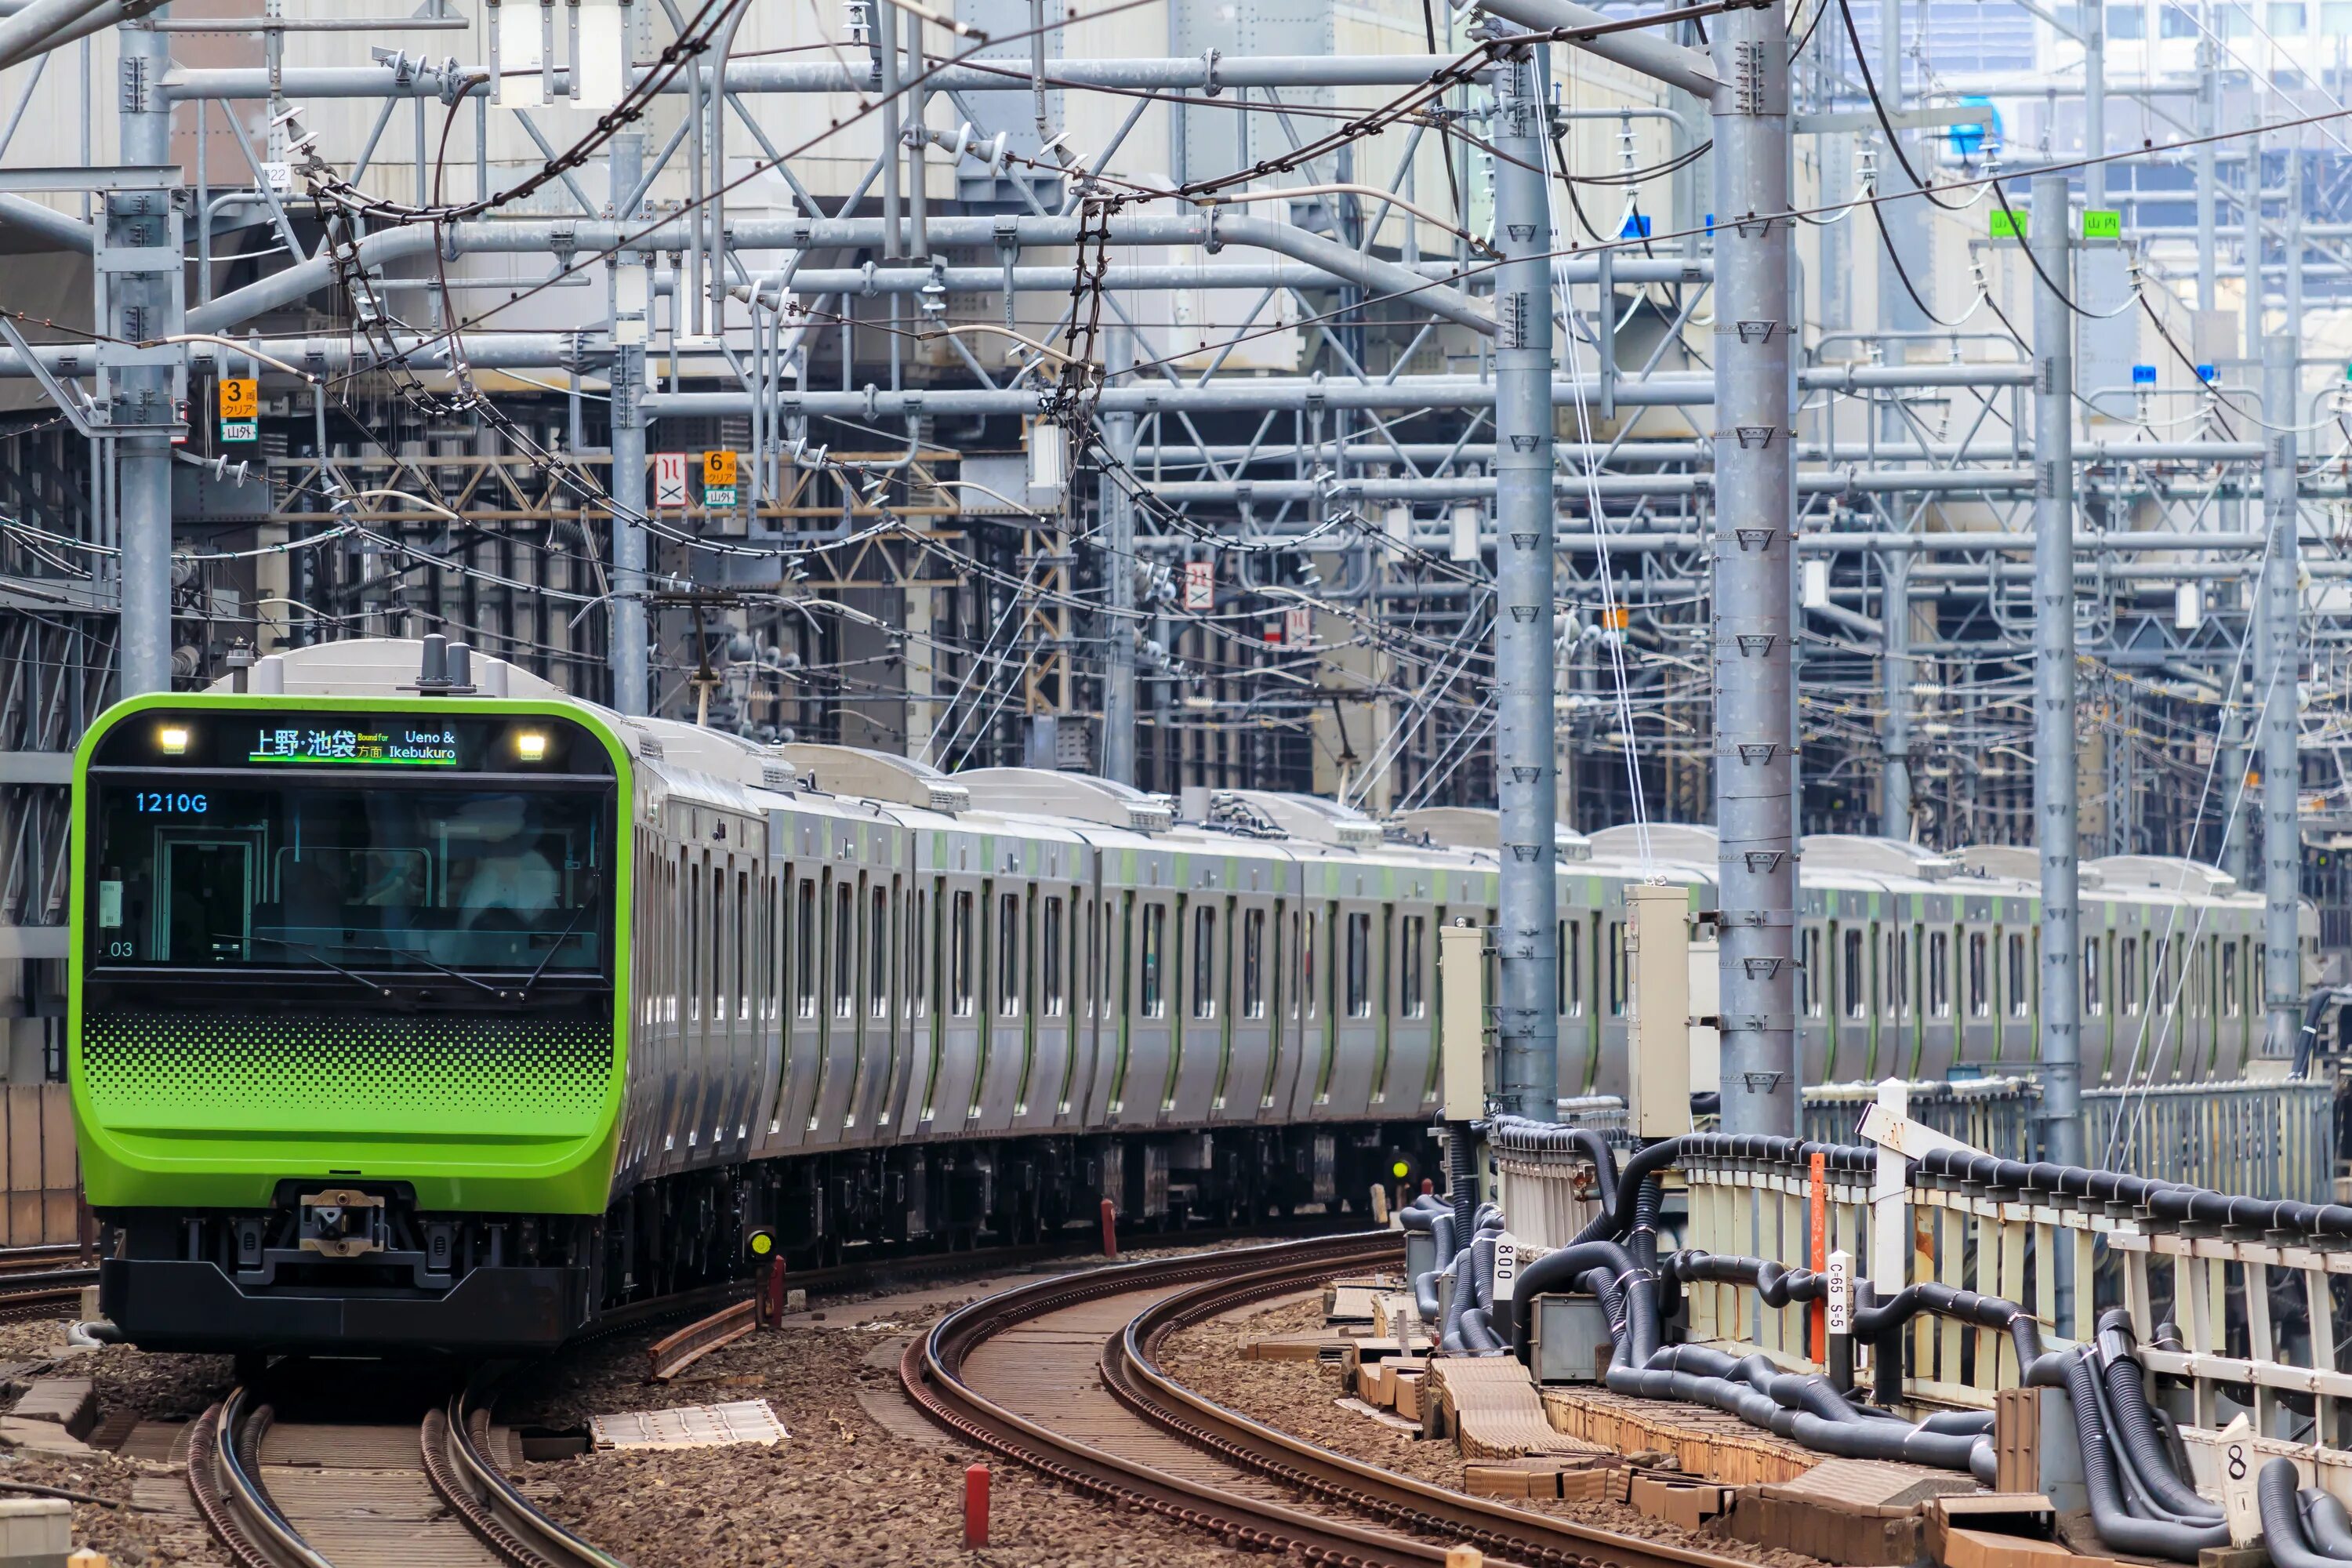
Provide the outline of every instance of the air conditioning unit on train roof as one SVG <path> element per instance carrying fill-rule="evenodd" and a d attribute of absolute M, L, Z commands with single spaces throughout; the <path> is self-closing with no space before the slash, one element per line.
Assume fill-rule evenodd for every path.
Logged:
<path fill-rule="evenodd" d="M 1700 824 L 1650 823 L 1618 825 L 1596 830 L 1588 837 L 1591 855 L 1619 861 L 1655 860 L 1713 868 L 1717 861 L 1718 843 L 1716 827 Z"/>
<path fill-rule="evenodd" d="M 1431 843 L 1453 847 L 1499 850 L 1499 814 L 1493 810 L 1450 806 L 1421 808 L 1398 814 L 1390 820 L 1409 840 L 1426 837 Z M 1589 861 L 1592 857 L 1592 842 L 1587 837 L 1569 827 L 1555 825 L 1555 840 L 1558 858 L 1562 861 Z"/>
<path fill-rule="evenodd" d="M 2146 888 L 2193 897 L 2224 898 L 2239 891 L 2238 880 L 2224 870 L 2187 858 L 2144 855 L 2124 855 L 2099 858 L 2084 863 L 2084 873 L 2095 868 L 2106 888 L 2118 889 Z"/>
<path fill-rule="evenodd" d="M 1952 852 L 1967 874 L 1974 877 L 2023 883 L 2038 889 L 2042 877 L 2039 849 L 2031 846 L 1970 846 Z M 2078 888 L 2086 890 L 2104 887 L 2106 876 L 2088 861 L 2078 866 Z"/>
<path fill-rule="evenodd" d="M 1860 872 L 1927 881 L 1940 881 L 1951 878 L 1963 868 L 1960 859 L 1935 852 L 1916 844 L 1895 838 L 1864 835 L 1823 834 L 1804 836 L 1800 850 L 1807 866 L 1816 871 Z"/>
<path fill-rule="evenodd" d="M 1386 842 L 1383 826 L 1361 812 L 1326 798 L 1309 795 L 1246 789 L 1217 792 L 1217 798 L 1235 803 L 1265 820 L 1290 837 L 1353 848 L 1375 848 Z"/>
<path fill-rule="evenodd" d="M 772 752 L 793 767 L 810 787 L 839 795 L 910 806 L 951 815 L 970 808 L 971 802 L 969 791 L 957 780 L 918 760 L 869 749 L 814 742 L 792 742 L 772 748 Z"/>
<path fill-rule="evenodd" d="M 972 805 L 981 810 L 1026 816 L 1057 816 L 1148 834 L 1166 831 L 1174 825 L 1175 810 L 1170 800 L 1108 779 L 1053 770 L 1006 767 L 972 770 L 953 775 L 954 782 L 969 790 Z"/>

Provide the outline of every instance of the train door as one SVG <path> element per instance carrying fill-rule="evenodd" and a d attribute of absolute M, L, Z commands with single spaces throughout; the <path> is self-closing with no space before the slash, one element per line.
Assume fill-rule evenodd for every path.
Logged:
<path fill-rule="evenodd" d="M 1629 1093 L 1628 1061 L 1629 1045 L 1626 1017 L 1629 993 L 1624 945 L 1622 890 L 1612 885 L 1604 891 L 1604 906 L 1593 916 L 1599 941 L 1599 1000 L 1602 1008 L 1601 1068 L 1593 1086 L 1596 1092 L 1623 1097 Z"/>
<path fill-rule="evenodd" d="M 1332 1021 L 1333 1065 L 1324 1099 L 1328 1115 L 1354 1119 L 1369 1110 L 1382 1034 L 1380 1003 L 1382 972 L 1377 907 L 1358 899 L 1332 905 L 1338 1005 Z"/>
<path fill-rule="evenodd" d="M 1433 1103 L 1437 1089 L 1433 1029 L 1434 906 L 1414 901 L 1399 905 L 1395 918 L 1394 969 L 1387 1068 L 1383 1087 L 1385 1100 L 1391 1113 L 1416 1111 Z"/>
<path fill-rule="evenodd" d="M 1331 1118 L 1331 1085 L 1337 1070 L 1337 1003 L 1333 952 L 1338 905 L 1327 900 L 1315 900 L 1306 907 L 1301 951 L 1301 997 L 1303 1012 L 1302 1086 L 1311 1091 L 1297 1113 L 1303 1117 Z"/>
<path fill-rule="evenodd" d="M 1826 933 L 1830 972 L 1823 999 L 1829 1015 L 1827 1026 L 1834 1039 L 1832 1079 L 1867 1078 L 1873 1068 L 1870 993 L 1872 981 L 1868 933 L 1864 923 L 1852 912 L 1828 923 Z M 1838 908 L 1845 895 L 1832 894 L 1832 908 Z"/>
<path fill-rule="evenodd" d="M 1570 907 L 1559 921 L 1556 940 L 1558 951 L 1557 999 L 1559 1076 L 1564 1093 L 1591 1094 L 1600 1068 L 1599 1052 L 1591 1032 L 1591 993 L 1587 968 L 1591 927 L 1587 910 Z M 1440 925 L 1461 910 L 1440 910 L 1437 919 Z M 1442 993 L 1442 981 L 1433 988 Z"/>
<path fill-rule="evenodd" d="M 791 868 L 793 885 L 788 903 L 790 927 L 787 935 L 788 998 L 786 1068 L 783 1086 L 779 1098 L 781 1134 L 787 1145 L 796 1147 L 807 1142 L 824 1047 L 824 1022 L 821 998 L 823 951 L 819 868 L 803 861 Z"/>
<path fill-rule="evenodd" d="M 1125 1021 L 1126 1039 L 1112 1092 L 1112 1120 L 1121 1124 L 1150 1124 L 1160 1117 L 1169 1082 L 1176 983 L 1172 925 L 1173 902 L 1169 895 L 1153 889 L 1130 894 L 1123 942 L 1132 967 L 1133 989 Z"/>
<path fill-rule="evenodd" d="M 1074 1121 L 1074 1097 L 1078 1091 L 1078 1058 L 1083 1047 L 1081 1035 L 1083 931 L 1087 918 L 1082 886 L 1074 884 L 1052 889 L 1038 912 L 1038 977 L 1033 1023 L 1038 1043 L 1036 1080 L 1031 1091 L 1033 1117 L 1038 1125 L 1068 1125 Z"/>
<path fill-rule="evenodd" d="M 1914 1077 L 1938 1079 L 1948 1076 L 1958 1041 L 1960 1000 L 1958 994 L 1958 930 L 1946 915 L 1934 914 L 1921 926 L 1922 972 L 1921 1049 Z"/>
<path fill-rule="evenodd" d="M 1183 980 L 1178 1047 L 1162 1109 L 1170 1121 L 1189 1125 L 1208 1121 L 1224 1059 L 1229 1010 L 1226 991 L 1226 950 L 1232 899 L 1210 888 L 1179 900 L 1180 968 Z"/>
<path fill-rule="evenodd" d="M 746 856 L 736 863 L 733 880 L 733 1002 L 730 1048 L 723 1099 L 715 1120 L 714 1139 L 739 1159 L 748 1152 L 747 1140 L 762 1050 L 762 1023 L 758 1000 L 761 950 L 758 929 L 761 903 L 754 896 L 756 865 L 747 830 Z"/>
<path fill-rule="evenodd" d="M 760 995 L 758 1030 L 758 1059 L 746 1114 L 753 1154 L 767 1152 L 775 1132 L 770 1115 L 782 1078 L 787 1013 L 784 998 L 786 981 L 783 954 L 784 901 L 790 885 L 788 870 L 769 860 L 767 873 L 755 882 L 755 895 L 761 909 Z"/>
<path fill-rule="evenodd" d="M 1028 1060 L 1029 959 L 1028 885 L 1017 879 L 993 879 L 982 883 L 987 913 L 982 942 L 985 968 L 982 1064 L 970 1111 L 976 1128 L 996 1131 L 1010 1127 Z"/>
<path fill-rule="evenodd" d="M 861 898 L 864 910 L 859 1004 L 861 1036 L 860 1052 L 841 1131 L 845 1142 L 864 1142 L 879 1111 L 892 1064 L 896 881 L 877 871 L 869 874 Z"/>
<path fill-rule="evenodd" d="M 1047 1127 L 1054 1125 L 1064 1089 L 1068 1060 L 1070 986 L 1067 955 L 1070 924 L 1066 892 L 1052 884 L 1031 883 L 1028 888 L 1027 1047 L 1013 1107 L 1016 1125 Z"/>
<path fill-rule="evenodd" d="M 1131 918 L 1132 894 L 1108 882 L 1098 858 L 1093 899 L 1095 958 L 1090 962 L 1090 973 L 1095 978 L 1095 1044 L 1085 1100 L 1085 1124 L 1091 1129 L 1108 1125 L 1128 1041 L 1127 1014 L 1130 987 L 1124 932 Z"/>
<path fill-rule="evenodd" d="M 1139 966 L 1143 918 L 1140 898 L 1134 889 L 1122 888 L 1117 894 L 1115 922 L 1108 926 L 1111 940 L 1108 951 L 1117 976 L 1110 1001 L 1116 1026 L 1116 1048 L 1113 1052 L 1103 1119 L 1106 1122 L 1128 1121 L 1127 1105 L 1128 1086 L 1136 1044 L 1139 1016 L 1143 1004 L 1143 979 Z"/>
<path fill-rule="evenodd" d="M 944 879 L 940 939 L 943 945 L 940 1026 L 941 1041 L 935 1089 L 925 1104 L 926 1131 L 941 1134 L 965 1127 L 977 1090 L 984 1020 L 981 1016 L 982 885 L 968 878 Z"/>
<path fill-rule="evenodd" d="M 1228 900 L 1227 1014 L 1224 1055 L 1213 1096 L 1213 1110 L 1222 1120 L 1245 1121 L 1256 1118 L 1264 1108 L 1274 1061 L 1273 1030 L 1279 989 L 1274 966 L 1278 955 L 1278 905 L 1260 895 Z"/>
<path fill-rule="evenodd" d="M 900 1138 L 920 1111 L 920 1096 L 929 1084 L 931 1018 L 928 964 L 929 918 L 929 881 L 913 868 L 911 853 L 898 907 L 898 975 L 896 1042 L 893 1048 L 892 1082 L 880 1114 L 891 1139 Z"/>
<path fill-rule="evenodd" d="M 1797 979 L 1800 1083 L 1817 1083 L 1835 1080 L 1838 1077 L 1831 1002 L 1832 976 L 1829 963 L 1830 941 L 1826 922 L 1818 911 L 1801 917 L 1797 932 L 1799 965 Z"/>
<path fill-rule="evenodd" d="M 730 1031 L 729 994 L 731 948 L 730 889 L 732 878 L 732 859 L 723 855 L 708 858 L 703 894 L 702 957 L 703 983 L 699 1025 L 682 1082 L 676 1126 L 677 1165 L 698 1163 L 709 1142 L 716 1096 L 715 1086 L 725 1060 Z"/>
<path fill-rule="evenodd" d="M 1277 896 L 1265 912 L 1266 1057 L 1254 1115 L 1265 1120 L 1285 1098 L 1286 1076 L 1295 1079 L 1298 1059 L 1295 984 L 1290 973 L 1296 941 L 1288 935 L 1295 922 L 1296 901 Z"/>
<path fill-rule="evenodd" d="M 2079 1000 L 2081 1051 L 2084 1068 L 2094 1082 L 2105 1082 L 2107 1056 L 2112 1047 L 2111 1023 L 2107 1016 L 2105 983 L 2109 969 L 2107 935 L 2102 931 L 2092 931 L 2084 940 Z"/>
<path fill-rule="evenodd" d="M 1954 1061 L 1984 1064 L 1992 1058 L 1995 1024 L 1993 1005 L 1992 938 L 1989 926 L 1970 919 L 1952 928 L 1951 1026 Z"/>

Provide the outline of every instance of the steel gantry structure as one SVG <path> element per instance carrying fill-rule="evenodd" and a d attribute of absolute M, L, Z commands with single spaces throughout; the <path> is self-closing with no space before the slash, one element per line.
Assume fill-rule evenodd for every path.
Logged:
<path fill-rule="evenodd" d="M 1562 832 L 1631 819 L 1717 824 L 1726 1128 L 1794 1129 L 1801 836 L 1822 830 L 2042 846 L 2044 1115 L 2074 1128 L 2078 854 L 2142 851 L 2254 865 L 2273 912 L 2272 1050 L 2293 1048 L 2296 900 L 2328 876 L 2346 825 L 2346 445 L 2304 315 L 2343 273 L 2338 124 L 2252 68 L 2216 23 L 2189 67 L 2110 76 L 2103 37 L 2053 33 L 2063 87 L 1939 77 L 1892 5 L 1871 42 L 1844 0 L 1715 0 L 1678 7 L 1485 0 L 1465 11 L 1046 0 L 847 0 L 836 16 L 704 4 L 457 5 L 356 21 L 288 7 L 37 0 L 0 19 L 0 968 L 16 965 L 16 1045 L 39 1044 L 64 956 L 65 750 L 113 696 L 203 683 L 279 646 L 443 630 L 626 711 L 679 714 L 762 740 L 824 739 L 961 765 L 1072 766 L 1163 792 L 1249 784 L 1324 792 L 1376 813 L 1446 803 L 1500 806 L 1499 1101 L 1538 1114 L 1556 1094 L 1554 859 Z M 2108 153 L 2109 97 L 2139 104 L 2175 133 Z M 1962 89 L 2011 93 L 2019 132 L 2004 147 Z M 2305 111 L 2226 132 L 2231 94 Z M 2167 202 L 2166 171 L 2200 173 L 2191 222 Z"/>

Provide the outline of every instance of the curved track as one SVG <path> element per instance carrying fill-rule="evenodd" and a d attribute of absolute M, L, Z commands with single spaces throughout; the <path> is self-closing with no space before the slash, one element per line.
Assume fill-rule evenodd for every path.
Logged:
<path fill-rule="evenodd" d="M 1731 1559 L 1562 1521 L 1396 1476 L 1264 1426 L 1181 1387 L 1156 1367 L 1155 1347 L 1175 1329 L 1257 1300 L 1306 1289 L 1340 1272 L 1398 1259 L 1398 1237 L 1383 1232 L 1134 1265 L 1028 1284 L 962 1309 L 908 1348 L 901 1380 L 925 1412 L 957 1434 L 1098 1496 L 1147 1507 L 1245 1545 L 1297 1552 L 1310 1561 L 1381 1568 L 1443 1563 L 1450 1544 L 1473 1544 L 1499 1563 L 1601 1568 L 1728 1568 Z"/>
<path fill-rule="evenodd" d="M 539 1511 L 509 1479 L 498 1459 L 488 1411 L 496 1382 L 478 1379 L 413 1423 L 285 1423 L 242 1385 L 205 1413 L 191 1437 L 187 1475 L 197 1510 L 240 1568 L 624 1568 L 620 1563 Z"/>

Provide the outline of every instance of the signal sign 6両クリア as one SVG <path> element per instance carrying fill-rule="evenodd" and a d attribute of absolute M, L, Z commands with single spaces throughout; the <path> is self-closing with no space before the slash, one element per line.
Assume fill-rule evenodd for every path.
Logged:
<path fill-rule="evenodd" d="M 737 504 L 738 455 L 731 449 L 705 451 L 702 456 L 702 482 L 703 502 L 706 508 L 731 508 Z"/>

